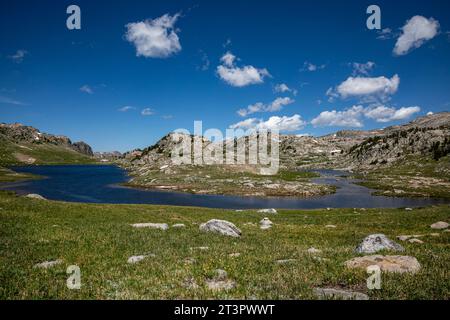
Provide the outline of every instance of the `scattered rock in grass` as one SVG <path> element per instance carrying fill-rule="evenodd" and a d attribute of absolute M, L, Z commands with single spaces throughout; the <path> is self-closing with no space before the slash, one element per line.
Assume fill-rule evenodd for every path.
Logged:
<path fill-rule="evenodd" d="M 48 200 L 42 196 L 38 194 L 27 194 L 25 197 L 38 200 Z"/>
<path fill-rule="evenodd" d="M 233 223 L 223 220 L 216 219 L 212 219 L 205 223 L 201 224 L 199 228 L 200 228 L 201 231 L 209 232 L 218 233 L 222 235 L 234 237 L 240 237 L 241 235 L 241 230 L 236 227 Z"/>
<path fill-rule="evenodd" d="M 224 290 L 228 290 L 232 289 L 236 286 L 236 282 L 232 280 L 228 279 L 228 275 L 226 271 L 221 269 L 216 269 L 215 272 L 215 277 L 211 279 L 206 280 L 207 287 L 211 290 L 216 291 Z"/>
<path fill-rule="evenodd" d="M 352 259 L 345 262 L 345 265 L 349 268 L 360 268 L 365 270 L 368 266 L 375 265 L 379 266 L 381 270 L 385 272 L 404 273 L 415 273 L 420 270 L 421 266 L 415 257 L 394 255 L 393 256 L 371 255 L 372 256 L 357 257 Z"/>
<path fill-rule="evenodd" d="M 446 229 L 442 232 L 450 232 L 450 229 Z"/>
<path fill-rule="evenodd" d="M 254 223 L 252 222 L 248 222 L 243 224 L 245 225 L 243 226 L 253 226 L 251 227 L 256 226 L 258 226 Z"/>
<path fill-rule="evenodd" d="M 430 227 L 433 229 L 439 230 L 446 229 L 450 226 L 449 225 L 447 222 L 446 222 L 441 221 L 437 222 L 431 225 Z"/>
<path fill-rule="evenodd" d="M 430 233 L 430 236 L 437 237 L 441 236 L 440 235 L 439 233 Z"/>
<path fill-rule="evenodd" d="M 292 263 L 297 261 L 297 259 L 282 259 L 274 261 L 278 264 L 287 264 Z"/>
<path fill-rule="evenodd" d="M 422 240 L 415 238 L 411 238 L 413 239 L 409 239 L 408 242 L 411 243 L 423 244 L 424 242 Z"/>
<path fill-rule="evenodd" d="M 344 290 L 340 289 L 328 288 L 314 288 L 313 291 L 315 295 L 316 296 L 320 299 L 327 300 L 369 300 L 369 297 L 365 294 L 358 292 Z"/>
<path fill-rule="evenodd" d="M 382 250 L 404 251 L 404 248 L 400 245 L 396 243 L 388 238 L 383 234 L 373 234 L 368 236 L 357 246 L 356 251 L 358 253 L 375 253 Z"/>
<path fill-rule="evenodd" d="M 268 209 L 261 209 L 256 212 L 260 213 L 275 214 L 277 214 L 278 213 L 276 209 L 272 208 Z"/>
<path fill-rule="evenodd" d="M 172 228 L 185 228 L 185 224 L 179 223 L 180 224 L 176 224 L 172 225 Z"/>
<path fill-rule="evenodd" d="M 238 257 L 242 254 L 238 253 L 232 253 L 228 255 L 230 256 L 229 257 L 235 258 L 233 257 Z"/>
<path fill-rule="evenodd" d="M 52 267 L 63 263 L 64 262 L 60 259 L 56 259 L 58 260 L 49 261 L 45 261 L 41 263 L 35 264 L 34 267 L 37 268 L 47 269 Z"/>
<path fill-rule="evenodd" d="M 397 236 L 397 239 L 401 241 L 405 241 L 411 238 L 413 236 L 407 235 L 399 235 L 401 236 Z"/>
<path fill-rule="evenodd" d="M 132 264 L 138 263 L 139 262 L 149 257 L 155 257 L 155 255 L 153 254 L 149 254 L 147 255 L 142 255 L 130 256 L 132 257 L 128 258 L 127 263 Z"/>
<path fill-rule="evenodd" d="M 412 211 L 414 209 L 410 208 L 405 208 L 406 211 Z"/>
<path fill-rule="evenodd" d="M 196 261 L 196 259 L 191 257 L 187 257 L 189 258 L 185 258 L 184 261 L 185 264 L 188 265 L 194 264 Z"/>
<path fill-rule="evenodd" d="M 331 208 L 327 207 L 329 208 L 326 208 L 327 211 L 331 211 Z"/>
<path fill-rule="evenodd" d="M 198 247 L 192 247 L 189 249 L 193 250 L 197 250 L 204 251 L 209 250 L 209 247 L 207 246 L 200 246 Z"/>
<path fill-rule="evenodd" d="M 259 224 L 260 224 L 260 229 L 264 230 L 269 229 L 271 228 L 273 224 L 269 219 L 269 218 L 266 217 L 262 219 Z"/>
<path fill-rule="evenodd" d="M 164 223 L 138 223 L 130 225 L 135 228 L 151 228 L 155 229 L 166 230 L 169 228 L 168 224 Z"/>
<path fill-rule="evenodd" d="M 306 251 L 311 254 L 318 254 L 322 253 L 322 250 L 317 249 L 313 247 L 310 248 Z"/>
<path fill-rule="evenodd" d="M 333 225 L 329 224 L 331 225 L 326 225 L 325 228 L 333 228 L 333 229 L 338 227 L 335 225 Z"/>
<path fill-rule="evenodd" d="M 185 288 L 190 290 L 194 290 L 199 288 L 199 285 L 198 285 L 193 277 L 189 277 L 185 279 L 182 285 Z"/>

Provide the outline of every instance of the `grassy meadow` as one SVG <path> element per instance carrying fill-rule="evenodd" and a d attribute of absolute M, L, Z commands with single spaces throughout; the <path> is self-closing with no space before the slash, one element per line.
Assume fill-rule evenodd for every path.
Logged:
<path fill-rule="evenodd" d="M 11 193 L 0 192 L 0 299 L 265 299 L 315 299 L 312 288 L 319 287 L 343 288 L 367 293 L 371 299 L 450 299 L 450 236 L 448 232 L 431 230 L 429 225 L 437 221 L 448 221 L 450 217 L 450 206 L 437 206 L 408 211 L 404 209 L 383 209 L 280 210 L 278 215 L 268 215 L 274 224 L 270 230 L 261 230 L 257 224 L 265 215 L 252 210 L 239 212 L 232 210 L 145 205 L 113 205 L 70 203 L 38 200 L 15 196 Z M 406 249 L 403 254 L 416 257 L 423 267 L 418 274 L 382 274 L 382 289 L 370 291 L 366 288 L 367 274 L 363 271 L 346 269 L 343 264 L 347 260 L 357 256 L 353 249 L 366 236 L 373 233 L 383 233 L 397 242 L 396 236 L 407 234 L 428 234 L 422 238 L 423 244 L 400 242 Z M 199 231 L 199 224 L 214 218 L 224 219 L 234 223 L 242 230 L 242 238 L 232 238 Z M 227 270 L 229 279 L 236 281 L 236 287 L 227 291 L 210 291 L 204 281 L 212 277 L 215 269 Z M 66 267 L 77 264 L 81 269 L 81 290 L 71 290 L 66 287 Z M 130 224 L 144 222 L 186 224 L 186 228 L 162 230 L 132 228 Z M 49 269 L 33 268 L 36 263 L 59 259 L 64 262 Z M 127 260 L 131 255 L 155 254 L 136 264 L 128 264 Z M 310 246 L 323 251 L 319 254 L 311 254 L 306 251 Z M 296 259 L 284 264 L 276 263 L 281 259 Z M 198 284 L 196 288 L 188 287 L 187 282 Z M 203 251 L 197 247 L 209 247 Z M 337 228 L 326 228 L 331 224 Z"/>

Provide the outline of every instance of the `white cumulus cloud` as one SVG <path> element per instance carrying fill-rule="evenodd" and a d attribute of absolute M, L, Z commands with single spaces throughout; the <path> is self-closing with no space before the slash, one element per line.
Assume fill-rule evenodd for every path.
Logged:
<path fill-rule="evenodd" d="M 181 47 L 178 35 L 176 33 L 174 26 L 180 14 L 171 15 L 167 14 L 155 19 L 150 19 L 143 21 L 126 24 L 127 31 L 125 35 L 126 39 L 134 44 L 136 48 L 136 55 L 139 56 L 154 58 L 165 58 L 180 51 Z"/>
<path fill-rule="evenodd" d="M 403 107 L 396 109 L 391 107 L 381 106 L 376 107 L 367 109 L 364 111 L 364 115 L 368 118 L 374 119 L 375 121 L 384 123 L 385 122 L 389 122 L 391 121 L 407 119 L 414 114 L 420 112 L 421 108 L 417 106 L 409 107 Z"/>
<path fill-rule="evenodd" d="M 386 96 L 391 95 L 397 92 L 400 82 L 400 78 L 396 73 L 391 79 L 387 78 L 383 76 L 377 77 L 350 77 L 343 82 L 333 90 L 328 90 L 326 95 L 331 96 L 338 94 L 343 98 L 355 96 L 372 96 L 370 95 Z"/>
<path fill-rule="evenodd" d="M 421 108 L 417 106 L 409 107 L 402 107 L 398 109 L 381 105 L 369 107 L 364 107 L 360 105 L 357 105 L 341 111 L 331 110 L 333 111 L 325 111 L 321 113 L 315 118 L 310 123 L 316 127 L 332 126 L 341 127 L 363 127 L 363 119 L 366 118 L 382 123 L 407 119 L 416 113 L 420 112 Z"/>
<path fill-rule="evenodd" d="M 362 127 L 361 115 L 364 109 L 362 106 L 358 105 L 359 106 L 354 106 L 346 110 L 342 111 L 338 111 L 334 110 L 321 112 L 318 116 L 311 121 L 311 124 L 316 127 L 332 126 L 347 127 Z"/>
<path fill-rule="evenodd" d="M 254 68 L 256 67 L 250 65 L 241 67 L 236 66 L 235 63 L 237 59 L 231 52 L 228 52 L 222 56 L 221 60 L 222 64 L 217 67 L 217 72 L 220 78 L 230 85 L 237 87 L 243 87 L 248 85 L 255 84 L 263 83 L 265 77 L 270 76 L 268 70 L 264 68 L 262 69 Z"/>
<path fill-rule="evenodd" d="M 296 114 L 290 117 L 286 116 L 278 117 L 280 116 L 273 116 L 266 120 L 254 118 L 250 118 L 237 123 L 230 126 L 231 129 L 239 129 L 250 130 L 248 129 L 257 130 L 267 130 L 290 131 L 296 131 L 302 129 L 307 123 L 302 119 L 300 115 Z"/>
<path fill-rule="evenodd" d="M 269 104 L 265 104 L 260 102 L 250 105 L 247 108 L 238 110 L 237 112 L 240 116 L 244 117 L 251 114 L 259 112 L 275 112 L 280 110 L 285 106 L 291 104 L 295 102 L 296 101 L 288 97 L 280 97 L 278 98 L 277 98 Z"/>
<path fill-rule="evenodd" d="M 427 41 L 433 38 L 438 34 L 439 30 L 439 22 L 432 18 L 428 19 L 422 16 L 417 15 L 408 20 L 402 28 L 402 32 L 400 36 L 397 41 L 393 50 L 394 54 L 399 56 L 407 54 L 411 50 L 419 47 L 423 45 Z"/>

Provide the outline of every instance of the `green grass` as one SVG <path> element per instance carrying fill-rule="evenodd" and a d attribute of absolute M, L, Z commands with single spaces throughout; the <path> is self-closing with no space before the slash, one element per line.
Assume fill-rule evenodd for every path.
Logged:
<path fill-rule="evenodd" d="M 415 256 L 422 265 L 422 270 L 416 275 L 382 274 L 382 290 L 366 292 L 365 285 L 367 276 L 364 271 L 347 270 L 343 265 L 346 260 L 356 256 L 353 249 L 368 234 L 381 232 L 394 239 L 397 235 L 431 233 L 429 225 L 437 221 L 449 221 L 450 213 L 448 206 L 431 207 L 409 211 L 398 209 L 355 210 L 351 209 L 321 210 L 280 210 L 280 214 L 269 217 L 275 224 L 271 230 L 262 231 L 257 227 L 244 224 L 249 222 L 258 223 L 264 216 L 254 211 L 236 212 L 232 210 L 142 205 L 105 205 L 41 201 L 15 196 L 9 193 L 0 193 L 0 299 L 181 299 L 185 298 L 204 299 L 234 298 L 283 299 L 313 299 L 312 287 L 336 287 L 358 290 L 368 293 L 372 299 L 450 299 L 450 244 L 449 233 L 441 231 L 438 237 L 424 237 L 425 244 L 402 243 L 406 249 L 404 254 Z M 197 225 L 213 218 L 229 220 L 241 228 L 243 235 L 238 239 L 200 232 Z M 205 287 L 205 280 L 218 268 L 226 270 L 230 278 L 237 282 L 237 287 L 229 291 L 212 292 Z M 129 224 L 142 222 L 186 223 L 186 229 L 170 229 L 166 231 L 132 228 Z M 69 290 L 66 286 L 66 267 L 77 264 L 81 269 L 82 290 Z M 47 270 L 33 269 L 34 264 L 51 259 L 63 259 L 64 263 Z M 127 264 L 128 256 L 150 253 L 157 255 L 134 265 Z M 317 261 L 305 251 L 312 246 L 324 251 L 320 256 L 328 260 Z M 183 287 L 183 280 L 192 276 L 200 287 L 195 290 Z M 299 260 L 291 264 L 279 265 L 274 260 L 293 258 Z M 190 247 L 209 246 L 208 251 L 195 251 Z M 195 264 L 184 264 L 185 258 L 196 258 Z M 230 258 L 229 253 L 241 253 L 240 257 Z M 337 229 L 324 228 L 328 224 L 335 224 Z"/>

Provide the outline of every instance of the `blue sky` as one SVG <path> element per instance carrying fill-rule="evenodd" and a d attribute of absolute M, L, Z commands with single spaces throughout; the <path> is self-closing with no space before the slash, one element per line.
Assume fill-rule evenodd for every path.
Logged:
<path fill-rule="evenodd" d="M 170 131 L 180 128 L 193 129 L 193 120 L 203 120 L 203 128 L 257 127 L 281 128 L 285 133 L 321 135 L 343 129 L 370 129 L 406 122 L 419 115 L 450 110 L 450 1 L 376 1 L 381 10 L 381 31 L 366 29 L 368 1 L 257 1 L 182 1 L 14 1 L 0 2 L 0 121 L 21 123 L 34 126 L 45 132 L 68 135 L 74 141 L 83 140 L 92 145 L 96 151 L 125 150 L 148 146 Z M 66 7 L 76 3 L 81 9 L 81 30 L 68 30 L 66 26 Z"/>

